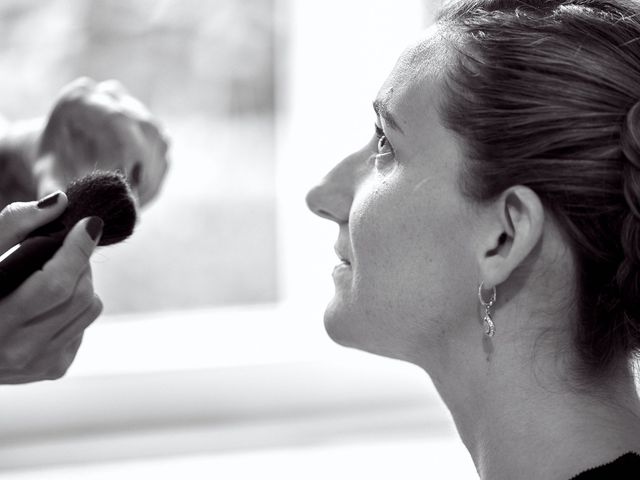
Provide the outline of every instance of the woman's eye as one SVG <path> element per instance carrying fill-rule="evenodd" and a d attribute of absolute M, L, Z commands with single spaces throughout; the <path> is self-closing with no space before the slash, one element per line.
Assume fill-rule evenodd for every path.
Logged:
<path fill-rule="evenodd" d="M 383 172 L 387 171 L 395 164 L 394 159 L 394 151 L 389 141 L 381 127 L 376 124 L 375 126 L 377 141 L 376 153 L 374 156 L 374 161 L 376 170 Z"/>
<path fill-rule="evenodd" d="M 379 154 L 388 152 L 393 150 L 392 149 L 387 138 L 387 137 L 381 127 L 377 124 L 375 124 L 375 131 L 378 142 L 377 147 L 377 151 Z"/>
<path fill-rule="evenodd" d="M 390 148 L 388 140 L 385 135 L 381 135 L 378 140 L 378 153 L 380 154 L 390 150 Z"/>
<path fill-rule="evenodd" d="M 395 164 L 394 155 L 393 151 L 387 139 L 384 136 L 379 139 L 378 144 L 378 152 L 375 156 L 375 168 L 380 171 L 385 172 L 391 167 Z"/>

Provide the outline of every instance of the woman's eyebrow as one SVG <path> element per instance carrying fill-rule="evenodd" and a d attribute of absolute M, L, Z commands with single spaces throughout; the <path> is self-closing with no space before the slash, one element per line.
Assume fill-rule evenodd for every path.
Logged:
<path fill-rule="evenodd" d="M 388 124 L 394 129 L 404 134 L 403 130 L 401 128 L 396 120 L 393 116 L 388 109 L 388 101 L 378 98 L 376 98 L 373 103 L 373 107 L 375 112 L 377 116 L 382 117 L 385 121 Z"/>

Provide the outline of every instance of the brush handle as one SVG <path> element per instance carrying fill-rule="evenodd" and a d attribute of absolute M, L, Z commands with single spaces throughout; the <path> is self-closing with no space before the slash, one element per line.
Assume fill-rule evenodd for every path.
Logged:
<path fill-rule="evenodd" d="M 0 299 L 4 298 L 15 290 L 28 278 L 34 273 L 42 268 L 47 261 L 50 260 L 61 246 L 64 240 L 64 236 L 58 235 L 51 236 L 36 236 L 25 239 L 20 246 L 0 263 Z"/>

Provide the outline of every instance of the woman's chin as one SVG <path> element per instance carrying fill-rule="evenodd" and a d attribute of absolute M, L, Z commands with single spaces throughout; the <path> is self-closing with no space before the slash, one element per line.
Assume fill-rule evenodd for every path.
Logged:
<path fill-rule="evenodd" d="M 344 305 L 340 298 L 337 295 L 326 308 L 324 318 L 324 324 L 326 332 L 333 341 L 340 345 L 347 347 L 357 347 L 353 333 L 350 327 L 351 319 L 345 310 Z"/>
<path fill-rule="evenodd" d="M 372 325 L 347 309 L 349 305 L 341 302 L 339 297 L 335 297 L 325 310 L 324 321 L 325 330 L 330 338 L 336 343 L 344 347 L 351 348 L 383 357 L 419 364 L 415 361 L 417 357 L 411 354 L 416 352 L 410 340 L 402 342 L 399 338 L 392 338 L 386 333 L 372 331 Z"/>
<path fill-rule="evenodd" d="M 381 354 L 369 344 L 370 338 L 370 332 L 367 331 L 367 325 L 362 323 L 362 319 L 348 311 L 345 305 L 335 298 L 325 310 L 324 321 L 325 329 L 329 337 L 336 343 L 342 346 L 355 349 L 374 354 Z"/>

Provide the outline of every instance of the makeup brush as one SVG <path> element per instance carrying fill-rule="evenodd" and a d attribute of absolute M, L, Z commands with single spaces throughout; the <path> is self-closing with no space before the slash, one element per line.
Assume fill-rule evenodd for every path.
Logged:
<path fill-rule="evenodd" d="M 18 248 L 0 262 L 0 299 L 11 293 L 36 271 L 41 269 L 60 247 L 71 228 L 80 220 L 86 217 L 96 216 L 101 218 L 104 223 L 102 235 L 98 245 L 103 246 L 117 243 L 132 235 L 137 218 L 136 203 L 130 188 L 122 174 L 114 172 L 97 171 L 71 183 L 67 189 L 68 205 L 66 210 L 55 220 L 31 232 Z"/>

